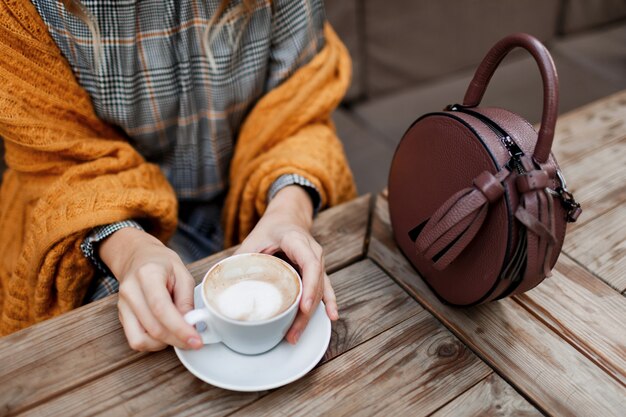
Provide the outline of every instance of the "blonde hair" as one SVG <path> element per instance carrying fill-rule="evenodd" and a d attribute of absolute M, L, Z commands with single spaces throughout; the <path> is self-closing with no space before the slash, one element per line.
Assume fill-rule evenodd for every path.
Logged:
<path fill-rule="evenodd" d="M 98 70 L 100 63 L 102 52 L 102 47 L 100 29 L 98 23 L 85 6 L 78 0 L 62 0 L 62 2 L 68 12 L 73 14 L 86 24 L 92 34 L 94 54 L 94 70 Z"/>
<path fill-rule="evenodd" d="M 256 0 L 244 0 L 236 7 L 226 12 L 231 0 L 221 0 L 217 10 L 211 18 L 207 26 L 204 31 L 202 42 L 205 52 L 210 64 L 211 68 L 216 68 L 216 63 L 212 51 L 212 45 L 215 39 L 225 26 L 228 31 L 229 43 L 231 44 L 235 50 L 238 46 L 244 31 L 251 17 L 257 2 Z M 243 18 L 243 22 L 236 34 L 235 32 L 234 23 Z"/>
<path fill-rule="evenodd" d="M 245 28 L 247 25 L 256 7 L 258 0 L 244 0 L 237 6 L 227 11 L 232 0 L 221 0 L 216 11 L 209 21 L 204 31 L 202 38 L 202 44 L 211 67 L 216 69 L 216 63 L 211 48 L 214 41 L 222 29 L 226 27 L 228 31 L 228 37 L 231 44 L 235 49 L 238 46 Z M 100 65 L 102 54 L 102 45 L 100 29 L 97 21 L 85 6 L 78 0 L 61 0 L 67 11 L 71 13 L 87 25 L 92 35 L 94 55 L 94 69 L 97 71 Z M 234 24 L 242 18 L 244 23 L 240 27 L 237 33 L 235 33 Z"/>

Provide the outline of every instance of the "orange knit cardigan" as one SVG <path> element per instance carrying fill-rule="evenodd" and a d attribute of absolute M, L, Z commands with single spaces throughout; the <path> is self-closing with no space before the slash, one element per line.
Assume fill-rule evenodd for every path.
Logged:
<path fill-rule="evenodd" d="M 88 231 L 95 226 L 130 218 L 145 218 L 150 232 L 165 242 L 176 229 L 177 204 L 174 192 L 156 165 L 146 162 L 127 142 L 121 132 L 96 116 L 87 93 L 79 85 L 32 4 L 26 0 L 6 0 L 0 3 L 0 135 L 4 139 L 7 167 L 0 190 L 0 336 L 78 307 L 95 272 L 78 247 Z M 346 50 L 329 26 L 325 27 L 326 45 L 314 59 L 258 102 L 242 126 L 231 165 L 230 186 L 224 210 L 226 244 L 236 243 L 248 234 L 265 209 L 267 189 L 283 173 L 296 173 L 307 177 L 319 189 L 324 205 L 334 205 L 355 196 L 354 182 L 329 116 L 346 92 L 350 76 L 350 61 Z"/>

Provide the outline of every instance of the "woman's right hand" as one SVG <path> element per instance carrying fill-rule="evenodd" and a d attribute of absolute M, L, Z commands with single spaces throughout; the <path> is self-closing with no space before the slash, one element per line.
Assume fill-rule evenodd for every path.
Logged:
<path fill-rule="evenodd" d="M 193 294 L 195 282 L 178 255 L 150 234 L 134 228 L 125 228 L 117 231 L 103 241 L 99 248 L 99 256 L 112 272 L 119 282 L 118 314 L 130 347 L 138 351 L 156 351 L 171 345 L 187 349 L 197 349 L 202 347 L 202 342 L 194 327 L 184 322 L 183 315 L 193 308 Z"/>

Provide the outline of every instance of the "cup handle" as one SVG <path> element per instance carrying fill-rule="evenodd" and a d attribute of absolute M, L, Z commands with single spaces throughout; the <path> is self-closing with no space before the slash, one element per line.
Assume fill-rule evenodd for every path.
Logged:
<path fill-rule="evenodd" d="M 211 316 L 209 312 L 205 309 L 196 309 L 190 311 L 184 315 L 184 320 L 189 324 L 194 326 L 202 322 L 206 326 L 203 330 L 197 328 L 204 344 L 210 344 L 217 343 L 221 342 L 221 338 L 217 333 L 211 323 Z"/>

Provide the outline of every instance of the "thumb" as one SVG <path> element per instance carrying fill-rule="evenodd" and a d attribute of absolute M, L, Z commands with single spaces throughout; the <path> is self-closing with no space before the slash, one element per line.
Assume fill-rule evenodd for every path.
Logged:
<path fill-rule="evenodd" d="M 236 250 L 233 254 L 252 253 L 273 253 L 278 249 L 278 245 L 273 245 L 266 240 L 268 239 L 261 238 L 253 231 L 241 244 Z"/>
<path fill-rule="evenodd" d="M 173 300 L 175 305 L 180 312 L 184 314 L 193 309 L 194 309 L 194 293 L 195 281 L 186 268 L 182 265 L 178 265 L 173 269 L 176 276 L 173 294 Z"/>

